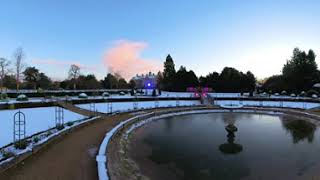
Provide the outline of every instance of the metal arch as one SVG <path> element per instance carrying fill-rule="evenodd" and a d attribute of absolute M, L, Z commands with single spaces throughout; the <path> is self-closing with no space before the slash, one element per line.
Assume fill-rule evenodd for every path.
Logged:
<path fill-rule="evenodd" d="M 96 107 L 94 102 L 91 102 L 90 105 L 90 111 L 95 112 L 96 111 Z"/>
<path fill-rule="evenodd" d="M 283 101 L 280 101 L 280 107 L 283 108 L 284 106 L 283 105 Z"/>
<path fill-rule="evenodd" d="M 58 126 L 64 124 L 64 109 L 62 107 L 58 106 L 56 106 L 55 109 L 55 120 L 56 126 Z"/>
<path fill-rule="evenodd" d="M 177 97 L 176 100 L 176 106 L 179 107 L 180 105 L 179 97 Z"/>
<path fill-rule="evenodd" d="M 25 139 L 26 135 L 26 121 L 25 114 L 19 110 L 19 111 L 14 114 L 14 118 L 13 137 L 13 141 L 14 143 L 19 142 L 21 142 L 21 140 Z"/>
<path fill-rule="evenodd" d="M 155 103 L 155 108 L 158 108 L 159 106 L 159 102 L 158 98 L 156 98 Z"/>
<path fill-rule="evenodd" d="M 259 102 L 259 106 L 262 107 L 263 105 L 263 101 L 261 99 Z"/>
<path fill-rule="evenodd" d="M 138 109 L 138 104 L 137 97 L 135 97 L 133 101 L 133 108 L 134 110 Z"/>
<path fill-rule="evenodd" d="M 107 101 L 107 113 L 108 113 L 112 114 L 112 102 Z"/>
<path fill-rule="evenodd" d="M 133 103 L 133 108 L 134 110 L 138 109 L 138 103 L 139 102 L 135 101 Z"/>

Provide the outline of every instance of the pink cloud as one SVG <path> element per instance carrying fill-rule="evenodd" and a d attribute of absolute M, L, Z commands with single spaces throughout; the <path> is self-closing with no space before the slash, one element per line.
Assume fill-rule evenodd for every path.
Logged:
<path fill-rule="evenodd" d="M 74 64 L 80 67 L 81 69 L 86 70 L 96 71 L 97 69 L 96 67 L 92 66 L 85 65 L 80 63 L 76 61 L 63 61 L 50 59 L 42 60 L 37 59 L 30 61 L 34 64 L 43 65 L 50 65 L 62 67 L 67 67 L 72 65 L 73 64 Z"/>
<path fill-rule="evenodd" d="M 114 73 L 119 73 L 120 75 L 128 80 L 138 73 L 148 73 L 149 71 L 157 73 L 156 72 L 162 69 L 162 64 L 157 61 L 153 59 L 146 59 L 141 57 L 141 52 L 147 48 L 148 44 L 144 42 L 137 42 L 125 40 L 115 41 L 112 48 L 107 50 L 103 58 L 104 65 L 108 68 L 109 72 Z"/>

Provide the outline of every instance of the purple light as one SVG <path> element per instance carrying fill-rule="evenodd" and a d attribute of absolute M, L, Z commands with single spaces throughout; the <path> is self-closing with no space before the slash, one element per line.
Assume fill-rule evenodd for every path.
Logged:
<path fill-rule="evenodd" d="M 147 86 L 150 87 L 151 87 L 151 83 L 148 83 Z"/>

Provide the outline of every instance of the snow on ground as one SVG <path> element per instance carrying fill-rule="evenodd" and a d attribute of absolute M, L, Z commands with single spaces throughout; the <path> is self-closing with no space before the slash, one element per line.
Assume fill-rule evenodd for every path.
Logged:
<path fill-rule="evenodd" d="M 112 110 L 113 112 L 120 111 L 124 111 L 133 110 L 134 108 L 134 102 L 115 102 L 111 103 L 112 105 Z M 140 109 L 145 108 L 143 109 L 150 108 L 155 108 L 156 106 L 156 101 L 141 101 L 139 102 L 135 102 L 137 103 L 137 107 Z M 187 106 L 200 105 L 200 101 L 195 100 L 191 101 L 185 100 L 179 100 L 178 102 L 179 106 Z M 172 101 L 168 100 L 170 101 L 158 101 L 159 104 L 158 107 L 168 107 L 172 106 L 173 107 L 177 105 L 177 101 Z M 95 106 L 96 110 L 99 112 L 107 113 L 107 103 L 96 103 Z M 76 106 L 89 110 L 90 110 L 90 104 L 81 104 Z"/>
<path fill-rule="evenodd" d="M 233 106 L 240 105 L 242 102 L 242 105 L 249 106 L 255 106 L 274 107 L 283 107 L 294 108 L 309 109 L 313 108 L 318 107 L 320 106 L 320 103 L 301 102 L 297 102 L 281 101 L 249 101 L 245 100 L 241 101 L 237 100 L 216 100 L 214 101 L 215 105 L 235 105 Z"/>
<path fill-rule="evenodd" d="M 226 97 L 230 98 L 235 97 L 241 97 L 241 94 L 239 93 L 207 93 L 212 97 Z"/>
<path fill-rule="evenodd" d="M 42 131 L 46 130 L 55 126 L 55 107 L 44 107 L 40 108 L 32 108 L 20 109 L 21 112 L 25 113 L 26 119 L 26 136 L 29 136 Z M 1 110 L 0 113 L 0 147 L 1 147 L 10 143 L 13 141 L 13 128 L 14 114 L 20 110 Z M 64 110 L 64 121 L 66 122 L 79 120 L 84 118 L 83 116 L 72 112 L 67 110 Z"/>
<path fill-rule="evenodd" d="M 190 92 L 170 92 L 162 91 L 160 96 L 157 97 L 194 97 L 194 93 Z"/>

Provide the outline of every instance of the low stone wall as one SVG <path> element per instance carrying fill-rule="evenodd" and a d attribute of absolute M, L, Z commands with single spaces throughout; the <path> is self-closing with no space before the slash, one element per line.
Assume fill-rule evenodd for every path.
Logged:
<path fill-rule="evenodd" d="M 311 122 L 316 124 L 316 125 L 320 126 L 320 116 L 315 114 L 310 113 L 300 110 L 296 109 L 274 108 L 247 107 L 231 109 L 218 107 L 202 107 L 198 108 L 178 109 L 169 110 L 156 113 L 151 116 L 147 116 L 142 118 L 137 118 L 124 124 L 118 129 L 113 133 L 108 143 L 116 143 L 111 146 L 119 147 L 123 147 L 118 150 L 114 151 L 114 150 L 108 152 L 108 148 L 106 154 L 106 165 L 109 170 L 105 170 L 104 178 L 100 178 L 100 180 L 107 180 L 115 178 L 113 172 L 111 176 L 109 171 L 114 171 L 115 169 L 110 168 L 114 163 L 118 163 L 120 165 L 114 166 L 129 174 L 132 179 L 137 179 L 141 178 L 141 174 L 139 173 L 129 157 L 126 156 L 125 148 L 122 141 L 123 135 L 129 136 L 130 132 L 136 128 L 141 127 L 138 125 L 132 129 L 129 129 L 133 126 L 145 120 L 146 120 L 145 124 L 146 123 L 150 122 L 148 121 L 152 116 L 171 115 L 169 114 L 175 115 L 179 115 L 179 112 L 188 114 L 199 113 L 217 113 L 222 112 L 226 113 L 230 112 L 239 113 L 253 113 L 262 114 L 277 115 L 286 114 L 299 117 L 302 117 Z M 108 161 L 108 157 L 121 157 L 123 160 L 115 158 L 113 161 Z M 118 153 L 122 151 L 121 155 L 115 155 L 112 153 Z M 142 123 L 139 125 L 143 126 L 144 124 Z M 128 169 L 132 166 L 132 170 Z M 195 112 L 189 112 L 193 110 Z M 124 168 L 118 168 L 123 166 Z"/>

